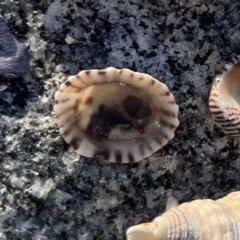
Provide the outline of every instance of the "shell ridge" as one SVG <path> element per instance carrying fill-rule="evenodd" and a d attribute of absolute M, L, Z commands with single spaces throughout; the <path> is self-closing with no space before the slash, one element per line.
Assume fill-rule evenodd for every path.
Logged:
<path fill-rule="evenodd" d="M 233 239 L 240 239 L 240 229 L 238 226 L 239 221 L 240 223 L 240 218 L 239 214 L 230 206 L 233 204 L 231 200 L 232 196 L 230 193 L 229 195 L 223 198 L 216 201 L 219 205 L 223 205 L 224 206 L 223 209 L 225 209 L 225 215 L 227 212 L 228 217 L 228 221 L 232 224 L 228 225 L 229 229 L 229 231 L 232 235 Z M 239 198 L 238 201 L 240 201 L 240 194 L 238 194 L 237 197 Z M 239 205 L 239 203 L 236 204 Z"/>
<path fill-rule="evenodd" d="M 236 59 L 232 59 L 230 63 L 225 65 L 226 70 L 220 75 L 216 76 L 210 89 L 209 99 L 208 103 L 210 112 L 212 113 L 213 119 L 216 125 L 221 128 L 223 132 L 233 137 L 240 137 L 240 99 L 239 95 L 240 87 L 239 81 L 240 67 L 240 56 L 237 56 Z M 222 117 L 221 121 L 218 120 Z"/>
<path fill-rule="evenodd" d="M 153 224 L 155 227 L 153 230 L 154 236 L 159 240 L 167 239 L 176 240 L 197 240 L 235 240 L 240 239 L 240 191 L 234 192 L 226 196 L 215 201 L 210 199 L 194 200 L 188 203 L 184 203 L 175 208 L 172 209 L 153 220 Z M 133 234 L 131 240 L 139 240 L 136 236 L 136 239 Z"/>
<path fill-rule="evenodd" d="M 185 220 L 185 228 L 183 225 L 182 230 L 185 235 L 183 236 L 185 240 L 186 239 L 194 239 L 194 222 L 190 220 L 192 219 L 189 218 L 189 216 L 186 212 L 179 209 L 179 212 L 180 210 Z"/>

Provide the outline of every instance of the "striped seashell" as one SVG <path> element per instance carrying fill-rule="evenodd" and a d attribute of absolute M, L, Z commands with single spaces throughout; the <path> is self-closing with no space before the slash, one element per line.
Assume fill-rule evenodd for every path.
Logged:
<path fill-rule="evenodd" d="M 54 109 L 56 116 L 56 121 L 60 129 L 60 133 L 64 138 L 73 148 L 78 154 L 88 157 L 95 157 L 112 162 L 119 162 L 126 163 L 139 161 L 151 155 L 171 140 L 174 136 L 174 131 L 179 126 L 178 113 L 178 107 L 173 96 L 170 92 L 166 85 L 160 82 L 149 75 L 132 71 L 127 69 L 118 69 L 110 67 L 102 70 L 88 70 L 82 71 L 75 76 L 70 76 L 66 82 L 62 84 L 60 88 L 55 95 L 55 104 Z"/>
<path fill-rule="evenodd" d="M 153 222 L 140 224 L 129 228 L 127 231 L 127 240 L 205 240 L 236 240 L 240 239 L 240 191 L 231 193 L 225 197 L 215 201 L 210 199 L 196 200 L 188 203 L 184 203 L 179 206 L 170 208 L 171 209 L 153 220 Z"/>
<path fill-rule="evenodd" d="M 227 134 L 234 137 L 240 137 L 240 55 L 238 58 L 233 60 L 233 62 L 225 66 L 226 69 L 227 70 L 220 75 L 216 77 L 211 88 L 209 98 L 209 108 L 212 114 L 215 123 Z"/>

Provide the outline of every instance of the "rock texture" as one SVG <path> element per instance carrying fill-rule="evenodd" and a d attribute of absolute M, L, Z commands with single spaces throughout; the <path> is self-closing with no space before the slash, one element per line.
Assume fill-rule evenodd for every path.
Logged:
<path fill-rule="evenodd" d="M 238 0 L 203 1 L 199 0 L 111 0 L 88 1 L 82 0 L 38 0 L 3 0 L 0 4 L 0 14 L 6 18 L 10 30 L 18 39 L 22 39 L 29 47 L 31 55 L 31 73 L 13 80 L 0 76 L 0 239 L 42 239 L 119 240 L 126 239 L 126 229 L 133 225 L 151 220 L 159 213 L 164 211 L 167 190 L 172 188 L 176 198 L 183 202 L 201 198 L 217 199 L 235 190 L 239 190 L 240 178 L 239 140 L 225 135 L 214 124 L 207 105 L 208 90 L 216 74 L 220 73 L 224 65 L 240 53 L 239 11 L 240 5 Z M 174 95 L 180 108 L 180 125 L 177 129 L 174 139 L 151 157 L 138 163 L 126 165 L 107 164 L 76 155 L 60 136 L 53 114 L 53 98 L 56 91 L 69 75 L 73 75 L 84 69 L 104 68 L 109 66 L 120 68 L 124 67 L 137 71 L 147 73 L 166 84 Z M 76 42 L 70 45 L 64 41 L 67 36 L 75 38 Z"/>

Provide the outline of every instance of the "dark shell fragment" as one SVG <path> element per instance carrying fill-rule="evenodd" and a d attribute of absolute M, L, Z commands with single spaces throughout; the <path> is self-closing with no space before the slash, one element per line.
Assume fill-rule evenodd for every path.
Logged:
<path fill-rule="evenodd" d="M 10 32 L 5 19 L 0 15 L 0 75 L 9 76 L 18 76 L 26 73 L 30 71 L 30 55 L 28 49 L 25 45 L 25 44 L 19 42 Z"/>

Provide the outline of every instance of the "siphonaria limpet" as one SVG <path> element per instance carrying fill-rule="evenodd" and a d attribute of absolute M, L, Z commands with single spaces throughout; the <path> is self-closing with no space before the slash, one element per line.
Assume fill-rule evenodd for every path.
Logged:
<path fill-rule="evenodd" d="M 178 106 L 175 102 L 174 97 L 166 85 L 155 79 L 150 75 L 132 71 L 128 69 L 118 69 L 110 67 L 100 70 L 85 70 L 74 76 L 70 76 L 67 81 L 63 83 L 55 95 L 55 104 L 54 109 L 56 117 L 56 122 L 65 141 L 71 145 L 75 151 L 81 155 L 88 157 L 95 157 L 106 160 L 110 162 L 120 162 L 125 163 L 132 162 L 136 162 L 148 157 L 165 145 L 174 137 L 174 131 L 179 126 L 178 113 Z"/>

